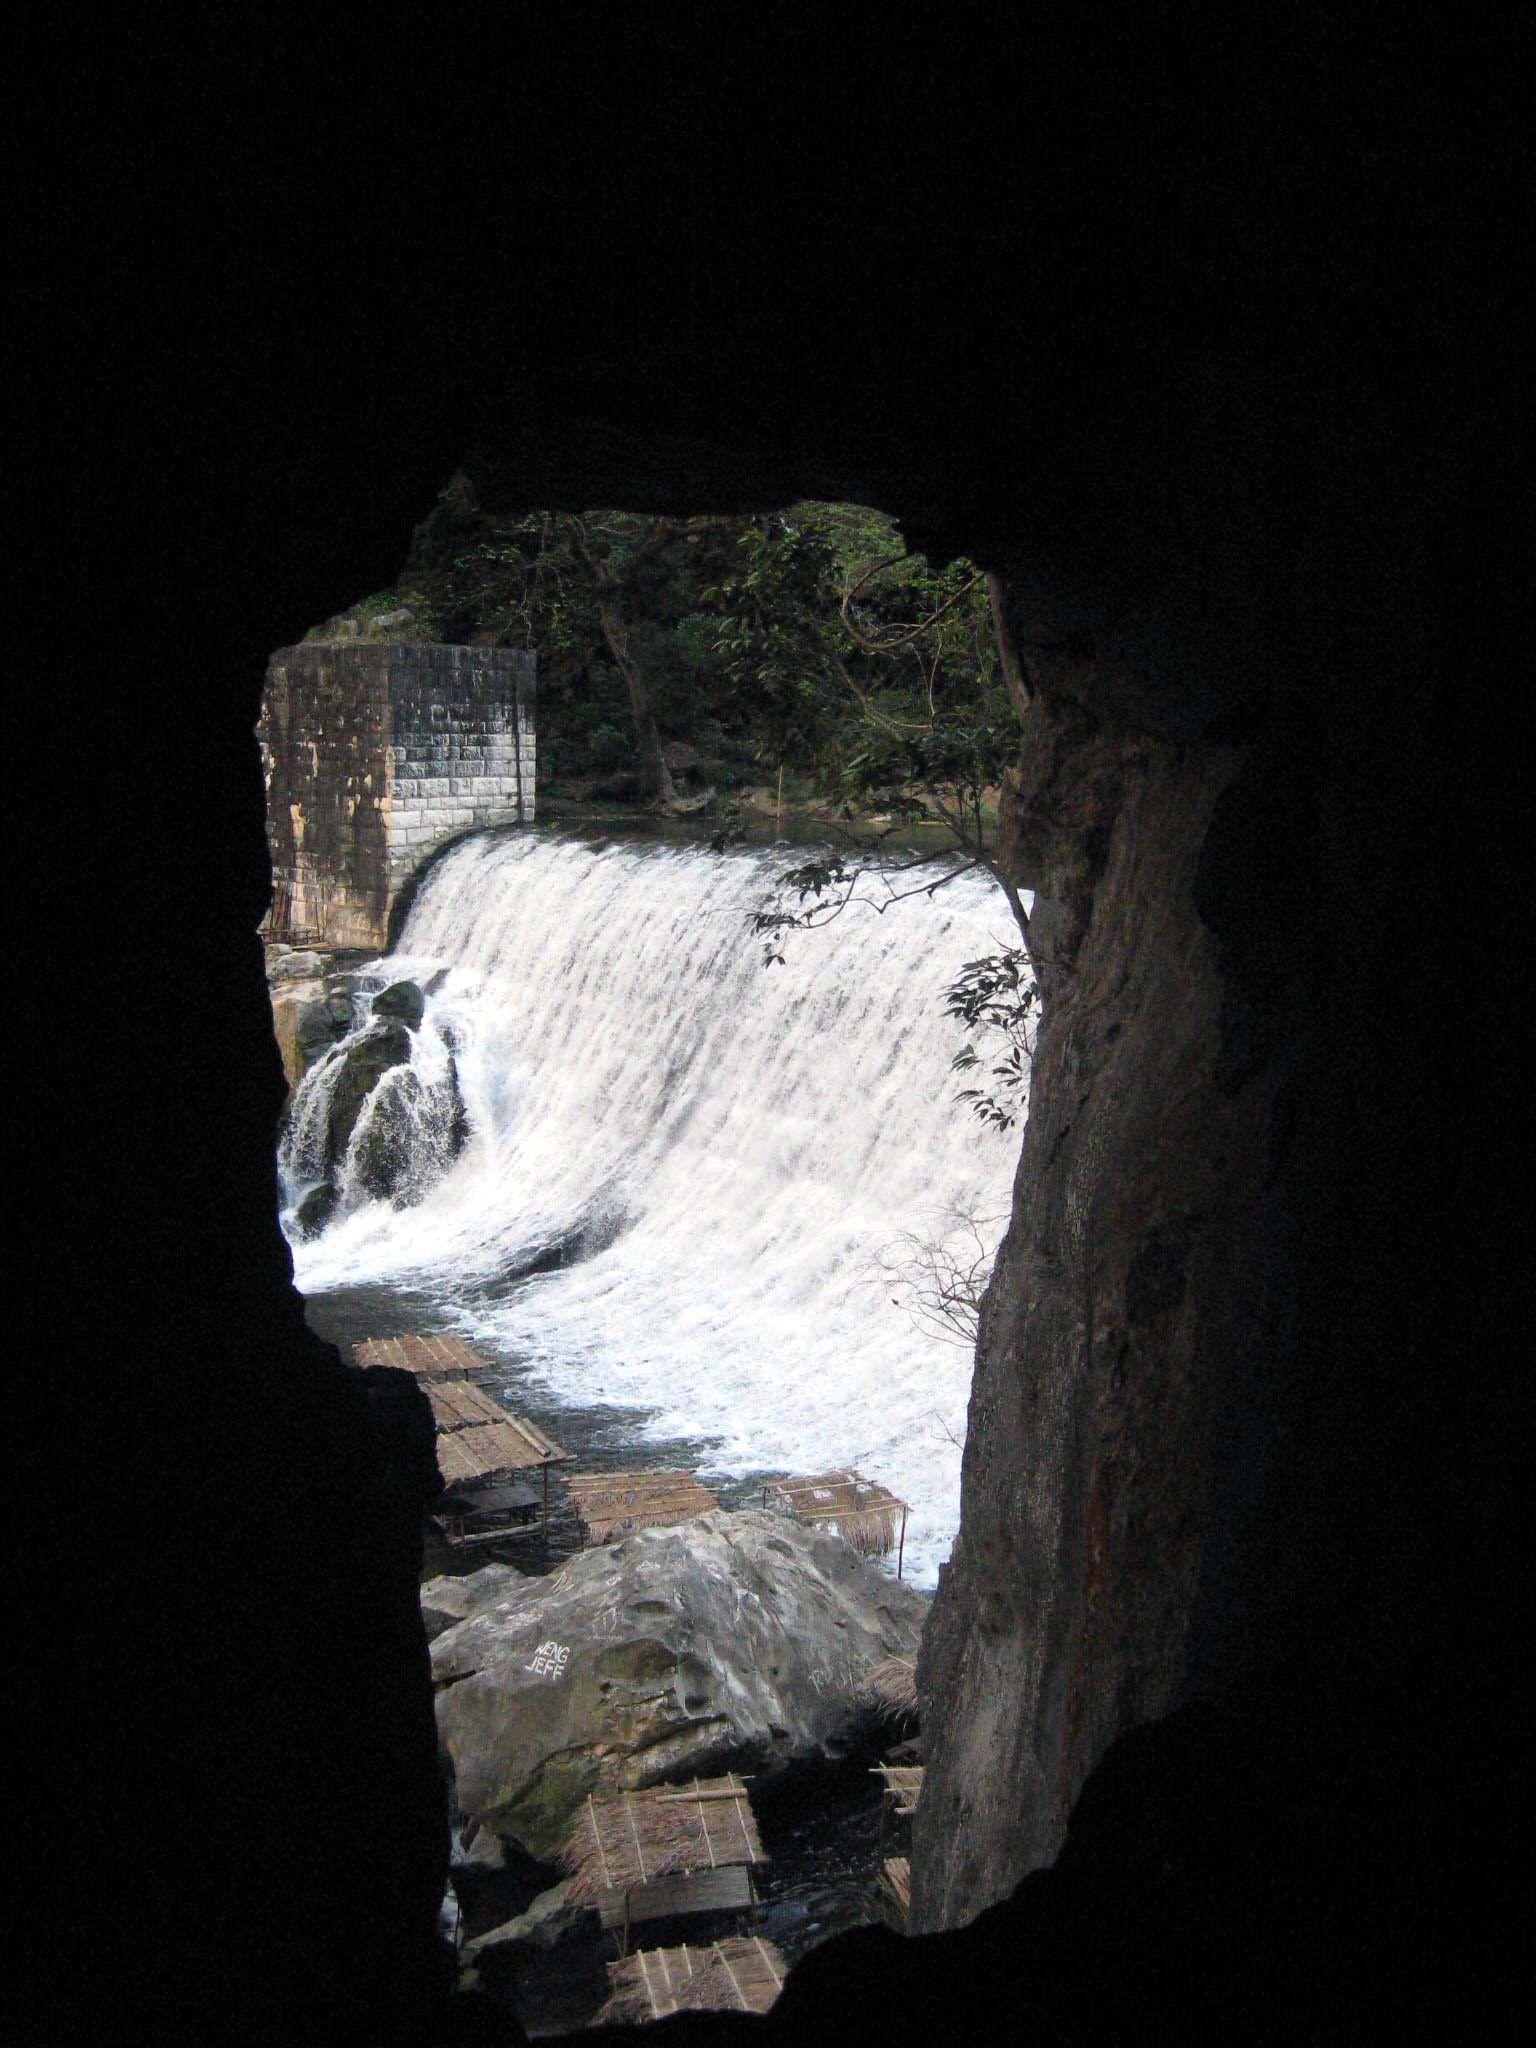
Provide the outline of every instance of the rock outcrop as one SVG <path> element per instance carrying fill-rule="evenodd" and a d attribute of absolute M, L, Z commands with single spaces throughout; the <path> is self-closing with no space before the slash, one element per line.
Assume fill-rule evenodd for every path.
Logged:
<path fill-rule="evenodd" d="M 574 1880 L 569 1878 L 537 1896 L 525 1912 L 467 1941 L 461 1954 L 465 1963 L 475 1963 L 489 1951 L 501 1951 L 515 1947 L 551 1948 L 580 1923 L 589 1909 L 585 1903 L 572 1904 L 570 1894 Z"/>
<path fill-rule="evenodd" d="M 440 1737 L 454 1769 L 460 1809 L 542 1858 L 551 1855 L 586 1794 L 738 1768 L 765 1774 L 791 1762 L 844 1755 L 868 1714 L 858 1692 L 866 1672 L 885 1655 L 914 1653 L 929 1601 L 885 1575 L 838 1538 L 754 1508 L 715 1511 L 675 1527 L 646 1530 L 576 1555 L 554 1577 L 516 1582 L 439 1636 L 431 1651 Z"/>
<path fill-rule="evenodd" d="M 526 1582 L 526 1576 L 514 1567 L 503 1563 L 491 1563 L 472 1573 L 461 1575 L 440 1575 L 425 1583 L 421 1591 L 421 1608 L 429 1643 L 474 1613 L 516 1593 Z"/>

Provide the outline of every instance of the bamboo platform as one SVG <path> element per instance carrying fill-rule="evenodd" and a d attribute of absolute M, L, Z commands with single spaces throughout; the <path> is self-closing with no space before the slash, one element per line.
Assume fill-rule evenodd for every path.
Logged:
<path fill-rule="evenodd" d="M 354 1361 L 359 1367 L 388 1366 L 404 1369 L 427 1381 L 462 1381 L 489 1370 L 489 1364 L 460 1337 L 450 1333 L 406 1334 L 362 1340 L 350 1349 Z"/>
<path fill-rule="evenodd" d="M 589 1544 L 600 1544 L 616 1533 L 679 1523 L 719 1506 L 718 1498 L 688 1470 L 664 1469 L 647 1471 L 565 1474 L 565 1481 L 574 1509 L 586 1530 Z"/>
<path fill-rule="evenodd" d="M 783 1957 L 773 1944 L 753 1934 L 704 1945 L 642 1951 L 608 1966 L 611 1994 L 592 2022 L 596 2025 L 637 2023 L 664 2018 L 683 2010 L 721 2010 L 764 2013 L 775 2003 L 787 1975 Z"/>
<path fill-rule="evenodd" d="M 762 1502 L 811 1526 L 835 1532 L 865 1555 L 887 1555 L 894 1547 L 898 1554 L 897 1577 L 901 1577 L 909 1505 L 880 1484 L 868 1480 L 850 1467 L 807 1477 L 788 1477 L 770 1481 L 763 1488 Z"/>

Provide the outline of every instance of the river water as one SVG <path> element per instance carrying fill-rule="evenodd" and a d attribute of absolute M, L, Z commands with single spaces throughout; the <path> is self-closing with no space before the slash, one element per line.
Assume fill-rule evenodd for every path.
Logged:
<path fill-rule="evenodd" d="M 377 989 L 407 977 L 429 992 L 410 1067 L 385 1076 L 358 1120 L 335 1217 L 317 1238 L 297 1242 L 293 1213 L 312 1184 L 338 1059 L 318 1064 L 297 1089 L 280 1157 L 285 1222 L 311 1324 L 335 1342 L 411 1328 L 459 1330 L 492 1365 L 488 1385 L 577 1455 L 585 1468 L 687 1463 L 730 1505 L 756 1499 L 764 1477 L 854 1464 L 910 1502 L 904 1575 L 931 1589 L 956 1528 L 970 1356 L 913 1321 L 903 1238 L 963 1244 L 971 1217 L 1000 1235 L 1019 1139 L 971 1119 L 954 1101 L 958 1027 L 943 1014 L 943 994 L 964 963 L 1012 944 L 1014 930 L 996 886 L 975 874 L 881 913 L 855 903 L 824 932 L 790 934 L 783 964 L 765 968 L 750 924 L 785 856 L 544 831 L 475 836 L 437 862 L 419 891 L 394 954 L 361 971 L 354 1000 L 360 1026 Z M 763 1929 L 793 1956 L 872 1913 L 878 1802 L 863 1758 L 770 1801 Z M 526 1964 L 515 2002 L 531 2031 L 583 2024 L 604 1982 L 595 1935 Z M 530 1868 L 462 1880 L 470 1932 L 514 1913 L 554 1874 Z M 392 1202 L 369 1198 L 359 1169 L 371 1119 L 388 1114 L 412 1168 Z M 581 1532 L 559 1503 L 547 1546 L 428 1556 L 427 1570 L 472 1569 L 496 1555 L 535 1571 L 577 1546 Z"/>

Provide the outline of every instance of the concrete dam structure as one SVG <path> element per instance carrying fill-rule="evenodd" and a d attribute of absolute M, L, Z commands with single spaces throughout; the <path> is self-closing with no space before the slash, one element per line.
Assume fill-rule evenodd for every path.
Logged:
<path fill-rule="evenodd" d="M 437 644 L 353 644 L 316 641 L 279 649 L 269 662 L 259 724 L 274 897 L 264 928 L 270 937 L 290 943 L 384 949 L 395 904 L 429 857 L 465 832 L 535 819 L 535 656 L 521 650 Z"/>

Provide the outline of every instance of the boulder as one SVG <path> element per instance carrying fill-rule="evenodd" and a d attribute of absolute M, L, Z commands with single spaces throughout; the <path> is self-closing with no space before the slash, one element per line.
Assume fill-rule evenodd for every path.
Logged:
<path fill-rule="evenodd" d="M 323 984 L 315 978 L 304 981 L 273 986 L 271 996 L 273 1029 L 288 1086 L 294 1088 L 319 1052 L 308 1049 L 314 1044 L 316 1020 L 324 1017 Z M 328 1037 L 324 1043 L 334 1042 Z"/>
<path fill-rule="evenodd" d="M 459 1808 L 543 1860 L 551 1858 L 585 1796 L 735 1768 L 770 1775 L 789 1763 L 844 1756 L 870 1722 L 860 1690 L 868 1670 L 887 1655 L 915 1656 L 929 1601 L 872 1565 L 840 1539 L 762 1509 L 721 1510 L 672 1527 L 644 1530 L 577 1554 L 552 1576 L 514 1583 L 439 1635 L 431 1650 L 440 1740 L 454 1770 Z"/>
<path fill-rule="evenodd" d="M 412 1032 L 419 1029 L 424 1015 L 425 1001 L 422 989 L 410 980 L 400 980 L 384 988 L 373 1000 L 372 1011 L 373 1016 L 394 1019 L 404 1023 Z"/>
<path fill-rule="evenodd" d="M 472 1831 L 467 1846 L 456 1833 L 450 1837 L 450 1869 L 456 1873 L 469 1872 L 496 1872 L 505 1868 L 506 1852 L 499 1838 L 487 1829 L 475 1827 Z"/>
<path fill-rule="evenodd" d="M 441 1575 L 426 1582 L 421 1589 L 421 1608 L 429 1642 L 473 1613 L 493 1604 L 525 1583 L 525 1575 L 514 1567 L 500 1563 L 492 1563 L 466 1575 Z"/>
<path fill-rule="evenodd" d="M 538 1896 L 524 1913 L 465 1942 L 461 1951 L 462 1961 L 472 1963 L 488 1951 L 523 1945 L 546 1949 L 551 1948 L 581 1922 L 588 1908 L 580 1904 L 572 1904 L 569 1895 L 575 1879 L 567 1879 Z"/>
<path fill-rule="evenodd" d="M 320 954 L 311 950 L 297 951 L 291 950 L 271 960 L 266 968 L 269 983 L 316 980 L 324 974 L 326 962 Z"/>

